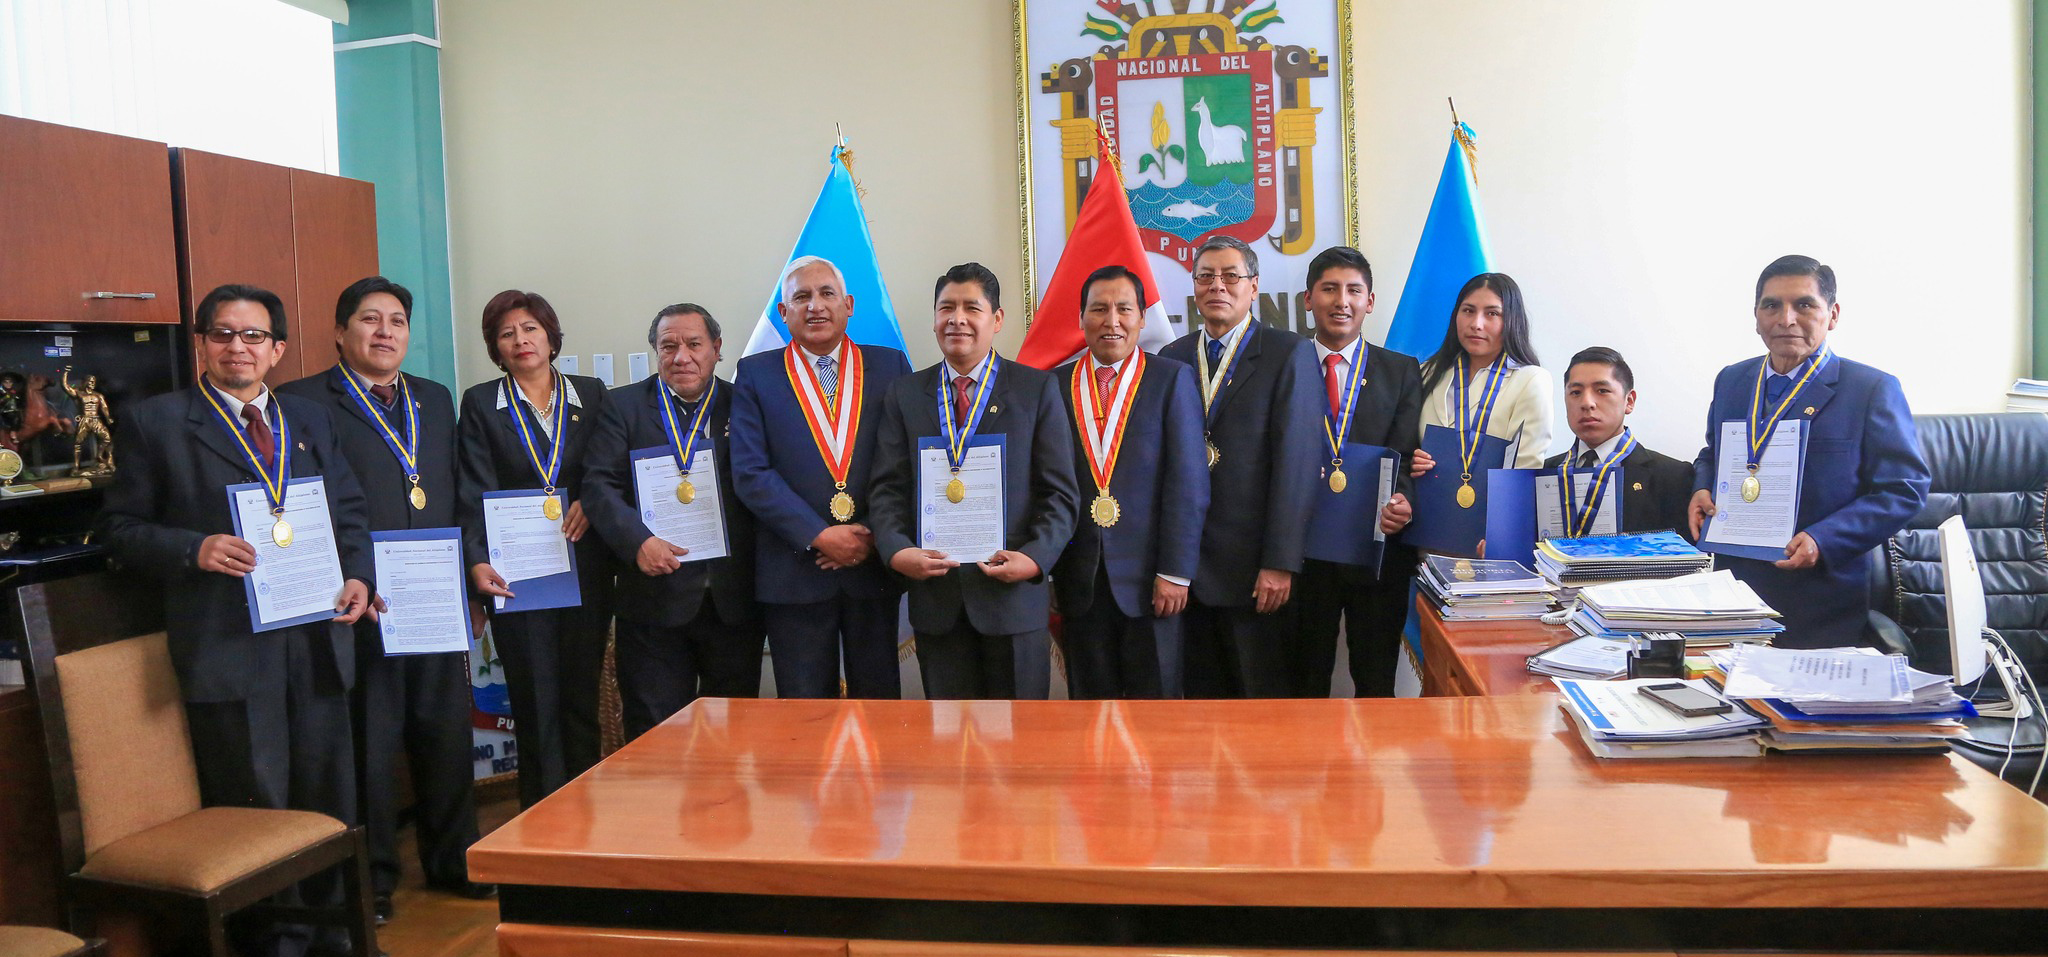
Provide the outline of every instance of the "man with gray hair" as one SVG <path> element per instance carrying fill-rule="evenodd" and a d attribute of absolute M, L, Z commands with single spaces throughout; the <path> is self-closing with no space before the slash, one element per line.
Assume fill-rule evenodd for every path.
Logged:
<path fill-rule="evenodd" d="M 817 256 L 794 259 L 784 271 L 778 308 L 791 338 L 784 348 L 750 355 L 739 362 L 733 391 L 731 442 L 735 486 L 760 520 L 762 537 L 754 564 L 778 696 L 788 698 L 838 697 L 843 673 L 846 695 L 856 698 L 900 697 L 896 643 L 902 587 L 877 558 L 868 520 L 869 480 L 883 398 L 894 379 L 911 372 L 907 357 L 893 347 L 855 344 L 845 334 L 856 304 L 837 265 Z"/>
<path fill-rule="evenodd" d="M 1314 345 L 1297 335 L 1252 320 L 1259 287 L 1257 255 L 1243 240 L 1216 234 L 1198 247 L 1192 271 L 1200 328 L 1164 347 L 1160 355 L 1195 366 L 1204 408 L 1211 495 L 1203 531 L 1200 557 L 1184 619 L 1186 697 L 1287 697 L 1291 686 L 1286 650 L 1296 615 L 1290 602 L 1294 575 L 1301 570 L 1318 466 L 1322 398 L 1318 385 Z"/>

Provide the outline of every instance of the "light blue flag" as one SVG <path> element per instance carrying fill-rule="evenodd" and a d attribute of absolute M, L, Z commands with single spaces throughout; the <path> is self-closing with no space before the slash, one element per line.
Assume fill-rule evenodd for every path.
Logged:
<path fill-rule="evenodd" d="M 1442 345 L 1459 288 L 1474 276 L 1491 270 L 1474 177 L 1465 146 L 1474 135 L 1469 126 L 1458 123 L 1414 258 L 1384 345 L 1390 350 L 1425 359 Z"/>
<path fill-rule="evenodd" d="M 844 158 L 849 155 L 842 140 L 831 147 L 829 172 L 805 224 L 776 281 L 744 354 L 783 348 L 790 341 L 787 328 L 777 309 L 781 294 L 781 280 L 788 262 L 804 256 L 818 256 L 832 261 L 844 275 L 855 306 L 847 334 L 857 343 L 905 350 L 905 342 L 881 273 L 856 186 Z"/>

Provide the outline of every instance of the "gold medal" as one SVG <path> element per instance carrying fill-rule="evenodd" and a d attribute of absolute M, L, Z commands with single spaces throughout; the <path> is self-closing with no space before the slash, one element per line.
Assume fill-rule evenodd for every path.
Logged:
<path fill-rule="evenodd" d="M 1468 478 L 1460 487 L 1456 493 L 1456 503 L 1461 508 L 1472 508 L 1476 502 L 1476 493 Z"/>
<path fill-rule="evenodd" d="M 1104 488 L 1092 502 L 1091 515 L 1097 525 L 1105 528 L 1114 526 L 1120 518 L 1120 506 L 1116 499 Z"/>
<path fill-rule="evenodd" d="M 559 497 L 549 493 L 543 500 L 541 508 L 543 514 L 549 521 L 561 521 L 563 510 Z"/>
<path fill-rule="evenodd" d="M 964 500 L 966 493 L 966 484 L 957 476 L 949 480 L 945 488 L 946 497 L 950 503 L 959 504 Z"/>
<path fill-rule="evenodd" d="M 855 513 L 855 503 L 853 497 L 842 488 L 836 492 L 829 501 L 829 511 L 831 516 L 835 521 L 844 522 L 849 521 Z"/>
<path fill-rule="evenodd" d="M 22 458 L 15 450 L 0 448 L 0 482 L 8 482 L 21 475 L 24 465 Z"/>
<path fill-rule="evenodd" d="M 1740 493 L 1743 500 L 1751 504 L 1757 501 L 1761 493 L 1761 482 L 1754 473 L 1744 478 L 1740 487 Z"/>
<path fill-rule="evenodd" d="M 693 483 L 685 477 L 678 484 L 676 488 L 676 497 L 679 503 L 686 505 L 692 504 L 696 496 L 696 490 Z"/>
<path fill-rule="evenodd" d="M 1220 461 L 1220 451 L 1213 442 L 1205 442 L 1207 454 L 1208 467 L 1213 470 Z"/>
<path fill-rule="evenodd" d="M 417 510 L 424 510 L 427 503 L 427 495 L 419 485 L 415 484 L 411 489 L 408 496 L 411 507 Z"/>
<path fill-rule="evenodd" d="M 1341 494 L 1348 486 L 1348 480 L 1346 475 L 1340 467 L 1333 466 L 1328 478 L 1328 484 L 1331 492 Z"/>
<path fill-rule="evenodd" d="M 290 523 L 280 516 L 275 522 L 271 530 L 271 539 L 279 547 L 288 547 L 294 542 L 294 531 Z"/>

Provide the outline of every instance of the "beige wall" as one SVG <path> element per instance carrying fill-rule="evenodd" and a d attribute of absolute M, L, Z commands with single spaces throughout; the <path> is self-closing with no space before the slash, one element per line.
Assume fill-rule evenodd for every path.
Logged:
<path fill-rule="evenodd" d="M 1708 7 L 1641 0 L 1357 0 L 1361 244 L 1377 265 L 1381 321 L 1391 318 L 1447 144 L 1446 94 L 1480 133 L 1480 189 L 1497 268 L 1516 275 L 1529 295 L 1539 352 L 1553 369 L 1584 344 L 1611 344 L 1632 358 L 1643 394 L 1636 421 L 1646 443 L 1678 455 L 1697 447 L 1711 375 L 1724 363 L 1759 351 L 1747 311 L 1757 269 L 1782 252 L 1809 252 L 1838 267 L 1844 307 L 1838 350 L 1898 373 L 1918 411 L 1995 410 L 2026 348 L 2027 4 L 2011 0 L 1932 5 L 1911 0 L 1733 0 Z M 465 385 L 491 374 L 474 325 L 484 300 L 509 285 L 545 292 L 564 314 L 570 354 L 615 353 L 620 379 L 654 309 L 677 298 L 701 301 L 727 322 L 727 361 L 736 359 L 820 183 L 835 122 L 850 136 L 876 242 L 917 364 L 936 360 L 927 328 L 930 279 L 952 262 L 980 258 L 1008 282 L 1019 273 L 1011 16 L 1009 3 L 787 0 L 747 4 L 443 0 L 444 78 L 457 323 Z"/>

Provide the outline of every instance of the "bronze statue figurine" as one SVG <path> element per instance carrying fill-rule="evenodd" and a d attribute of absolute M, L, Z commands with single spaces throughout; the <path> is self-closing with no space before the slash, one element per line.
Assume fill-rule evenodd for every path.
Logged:
<path fill-rule="evenodd" d="M 69 380 L 70 366 L 65 366 L 61 379 L 62 389 L 77 401 L 78 409 L 73 436 L 73 476 L 105 475 L 114 472 L 114 452 L 111 428 L 113 418 L 107 398 L 96 390 L 97 376 L 88 374 L 81 385 L 74 387 Z M 93 463 L 81 468 L 81 461 L 88 438 L 96 440 Z"/>

